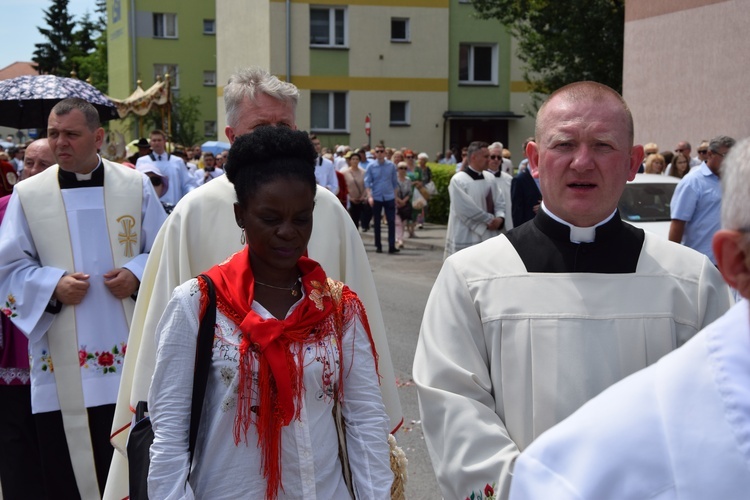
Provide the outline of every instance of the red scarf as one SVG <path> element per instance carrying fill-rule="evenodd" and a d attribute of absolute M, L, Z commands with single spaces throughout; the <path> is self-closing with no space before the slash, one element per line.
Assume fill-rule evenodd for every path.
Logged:
<path fill-rule="evenodd" d="M 281 457 L 280 450 L 281 428 L 300 418 L 301 399 L 304 392 L 303 375 L 303 364 L 296 359 L 294 346 L 319 341 L 334 333 L 338 347 L 342 346 L 343 331 L 355 314 L 360 317 L 368 334 L 377 367 L 377 357 L 364 310 L 356 295 L 344 286 L 341 300 L 334 300 L 324 272 L 318 263 L 306 257 L 301 257 L 297 263 L 306 297 L 285 320 L 264 319 L 251 309 L 254 293 L 254 278 L 250 263 L 248 246 L 207 272 L 215 284 L 218 309 L 238 326 L 242 333 L 240 346 L 238 402 L 234 428 L 235 445 L 246 439 L 249 426 L 254 421 L 258 435 L 258 444 L 262 452 L 262 469 L 267 481 L 266 498 L 276 499 L 281 482 Z M 251 393 L 253 372 L 257 372 L 258 407 L 253 406 Z M 207 297 L 203 281 L 199 280 L 203 298 Z M 340 363 L 339 381 L 343 381 L 343 363 Z M 339 383 L 339 399 L 343 396 L 343 384 Z M 252 352 L 259 357 L 256 363 Z M 351 307 L 341 307 L 344 303 Z"/>

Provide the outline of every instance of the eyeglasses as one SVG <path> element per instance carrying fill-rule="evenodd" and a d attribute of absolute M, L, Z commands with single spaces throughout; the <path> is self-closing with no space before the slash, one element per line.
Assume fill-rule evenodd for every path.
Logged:
<path fill-rule="evenodd" d="M 698 154 L 707 154 L 708 152 L 708 150 L 698 150 Z"/>
<path fill-rule="evenodd" d="M 376 149 L 375 152 L 378 153 L 383 153 L 386 151 L 383 149 Z"/>
<path fill-rule="evenodd" d="M 159 177 L 151 177 L 150 175 L 150 180 L 153 186 L 156 187 L 162 185 L 162 179 Z"/>
<path fill-rule="evenodd" d="M 712 151 L 712 153 L 719 156 L 723 158 L 726 156 L 726 153 L 722 153 L 724 154 L 714 151 Z"/>
<path fill-rule="evenodd" d="M 495 160 L 502 159 L 502 156 L 500 155 L 490 155 L 490 159 Z"/>
<path fill-rule="evenodd" d="M 407 168 L 405 167 L 398 167 L 398 170 L 407 170 Z"/>
<path fill-rule="evenodd" d="M 681 153 L 680 152 L 684 151 L 685 148 L 679 148 L 675 149 L 676 154 L 677 153 Z"/>
<path fill-rule="evenodd" d="M 414 159 L 414 156 L 412 155 L 406 155 L 405 158 L 408 159 Z"/>

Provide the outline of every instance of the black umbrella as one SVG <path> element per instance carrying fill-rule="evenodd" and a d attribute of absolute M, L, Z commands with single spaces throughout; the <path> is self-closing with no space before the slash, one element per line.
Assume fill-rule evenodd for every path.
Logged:
<path fill-rule="evenodd" d="M 48 117 L 52 108 L 56 104 L 63 99 L 71 97 L 79 97 L 94 105 L 98 111 L 101 121 L 104 122 L 118 117 L 117 111 L 114 104 L 101 92 L 91 85 L 84 81 L 72 78 L 59 77 L 52 75 L 40 75 L 38 76 L 23 76 L 11 79 L 0 81 L 0 125 L 19 129 L 32 128 L 46 128 Z"/>

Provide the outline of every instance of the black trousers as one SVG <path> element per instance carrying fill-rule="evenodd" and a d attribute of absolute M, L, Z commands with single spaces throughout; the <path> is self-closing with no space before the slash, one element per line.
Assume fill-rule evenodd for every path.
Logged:
<path fill-rule="evenodd" d="M 357 228 L 361 227 L 366 230 L 369 230 L 372 216 L 372 210 L 367 201 L 359 204 L 350 203 L 349 209 L 349 213 L 354 223 Z"/>
<path fill-rule="evenodd" d="M 54 411 L 34 415 L 38 432 L 40 444 L 40 454 L 42 465 L 42 477 L 47 491 L 54 492 L 55 498 L 80 499 L 79 493 L 72 466 L 68 447 L 62 421 L 62 415 L 60 411 Z M 115 404 L 87 408 L 90 433 L 92 442 L 96 472 L 100 493 L 103 494 L 114 449 L 109 440 L 114 413 Z"/>
<path fill-rule="evenodd" d="M 39 453 L 39 444 L 35 423 L 31 411 L 30 385 L 1 385 L 0 390 L 0 481 L 4 500 L 42 499 L 47 498 L 43 483 L 39 481 L 39 474 L 42 469 Z"/>

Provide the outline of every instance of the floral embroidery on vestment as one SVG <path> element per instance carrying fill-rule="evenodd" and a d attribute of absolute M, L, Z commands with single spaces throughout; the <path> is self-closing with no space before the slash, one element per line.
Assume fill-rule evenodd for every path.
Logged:
<path fill-rule="evenodd" d="M 19 380 L 23 385 L 28 385 L 30 380 L 30 370 L 27 368 L 21 368 L 9 367 L 11 368 L 0 367 L 0 380 L 4 383 L 2 384 L 9 385 L 15 380 Z"/>
<path fill-rule="evenodd" d="M 466 497 L 466 500 L 496 500 L 495 489 L 496 483 L 493 482 L 492 485 L 488 484 L 485 485 L 484 489 L 477 492 L 472 491 L 470 495 Z"/>
<path fill-rule="evenodd" d="M 85 345 L 80 346 L 78 353 L 80 367 L 87 370 L 99 371 L 103 374 L 117 373 L 122 366 L 128 345 L 124 342 L 122 342 L 114 346 L 110 350 L 96 351 L 88 351 Z M 47 350 L 43 350 L 40 358 L 42 371 L 54 372 L 54 367 L 52 358 L 50 354 Z"/>
<path fill-rule="evenodd" d="M 13 294 L 8 294 L 5 305 L 2 309 L 3 314 L 8 317 L 11 318 L 17 317 L 16 308 L 16 300 Z"/>

